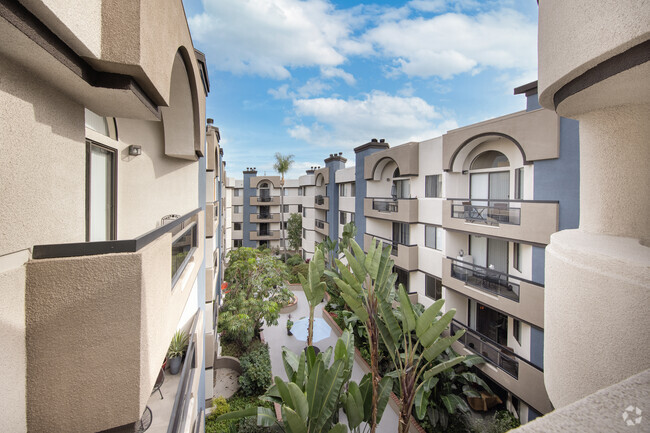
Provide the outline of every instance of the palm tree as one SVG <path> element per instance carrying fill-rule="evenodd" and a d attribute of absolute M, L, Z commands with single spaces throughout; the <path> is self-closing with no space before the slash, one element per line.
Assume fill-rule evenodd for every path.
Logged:
<path fill-rule="evenodd" d="M 280 211 L 281 219 L 281 245 L 283 249 L 283 253 L 285 258 L 287 253 L 286 248 L 286 243 L 284 229 L 283 199 L 284 195 L 284 187 L 285 181 L 284 176 L 289 170 L 294 161 L 293 160 L 293 155 L 283 155 L 278 152 L 275 155 L 276 161 L 273 167 L 281 176 L 280 184 L 281 188 L 281 207 Z"/>

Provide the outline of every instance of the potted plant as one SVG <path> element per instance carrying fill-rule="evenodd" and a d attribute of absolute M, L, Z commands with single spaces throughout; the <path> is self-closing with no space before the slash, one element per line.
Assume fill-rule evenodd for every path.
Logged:
<path fill-rule="evenodd" d="M 167 355 L 168 360 L 169 364 L 170 373 L 174 375 L 178 373 L 180 369 L 182 358 L 188 346 L 189 338 L 185 331 L 179 329 L 174 335 L 170 344 Z"/>
<path fill-rule="evenodd" d="M 291 316 L 289 316 L 289 318 L 287 320 L 286 327 L 287 331 L 287 335 L 292 335 L 291 329 L 294 323 L 291 319 Z"/>

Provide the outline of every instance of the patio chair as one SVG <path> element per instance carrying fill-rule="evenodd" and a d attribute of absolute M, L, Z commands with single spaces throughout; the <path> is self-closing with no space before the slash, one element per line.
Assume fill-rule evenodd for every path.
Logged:
<path fill-rule="evenodd" d="M 153 389 L 151 393 L 153 395 L 157 390 L 160 394 L 162 400 L 163 396 L 161 391 L 161 387 L 164 382 L 165 377 L 164 370 L 165 369 L 161 368 L 158 376 L 154 385 Z"/>
<path fill-rule="evenodd" d="M 152 412 L 149 406 L 146 407 L 142 415 L 140 420 L 135 423 L 135 430 L 134 428 L 135 433 L 143 433 L 151 426 L 153 417 Z"/>

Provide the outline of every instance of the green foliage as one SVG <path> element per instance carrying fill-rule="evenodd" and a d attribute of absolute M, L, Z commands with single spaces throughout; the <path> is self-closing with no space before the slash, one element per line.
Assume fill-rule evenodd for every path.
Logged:
<path fill-rule="evenodd" d="M 256 396 L 244 396 L 239 392 L 227 400 L 220 397 L 213 400 L 213 407 L 215 404 L 215 400 L 223 400 L 228 406 L 228 410 L 224 412 L 215 409 L 206 419 L 205 433 L 237 433 L 248 427 L 242 425 L 243 420 L 236 420 L 232 419 L 216 421 L 218 417 L 227 413 L 244 410 L 248 408 L 255 408 L 259 405 L 266 408 L 272 408 L 272 403 L 262 401 Z M 270 432 L 275 430 L 266 429 L 268 430 L 257 430 L 260 432 Z M 226 407 L 222 404 L 219 404 L 221 408 Z"/>
<path fill-rule="evenodd" d="M 348 222 L 344 227 L 338 246 L 338 255 L 343 255 L 345 250 L 349 249 L 351 244 L 350 241 L 356 236 L 357 232 L 357 228 L 354 222 Z"/>
<path fill-rule="evenodd" d="M 248 344 L 259 332 L 264 322 L 268 325 L 276 325 L 282 305 L 286 305 L 292 298 L 292 294 L 286 287 L 287 274 L 286 267 L 280 260 L 271 256 L 268 251 L 261 252 L 255 249 L 242 247 L 228 252 L 228 266 L 226 270 L 224 279 L 229 283 L 228 287 L 229 291 L 225 294 L 219 316 L 218 329 L 223 332 L 225 341 L 235 341 L 242 346 Z"/>
<path fill-rule="evenodd" d="M 291 273 L 288 281 L 292 284 L 300 284 L 299 274 L 306 278 L 307 278 L 308 274 L 308 263 L 301 263 L 291 268 Z"/>
<path fill-rule="evenodd" d="M 182 330 L 178 330 L 174 335 L 168 349 L 167 356 L 170 359 L 183 356 L 188 346 L 189 342 L 189 338 L 186 332 Z"/>
<path fill-rule="evenodd" d="M 271 383 L 271 366 L 268 345 L 261 343 L 254 344 L 250 351 L 240 358 L 240 362 L 242 369 L 242 373 L 239 378 L 239 382 L 243 394 L 247 396 L 256 395 L 261 395 L 268 387 Z"/>
<path fill-rule="evenodd" d="M 506 410 L 496 411 L 492 418 L 475 419 L 471 424 L 471 433 L 504 433 L 520 426 L 520 422 L 513 414 Z"/>
<path fill-rule="evenodd" d="M 302 257 L 299 254 L 295 254 L 287 259 L 286 261 L 286 265 L 291 267 L 299 265 L 305 262 L 303 261 Z"/>
<path fill-rule="evenodd" d="M 297 250 L 301 247 L 302 243 L 302 215 L 298 213 L 294 213 L 289 216 L 287 227 L 287 236 L 291 250 Z"/>
<path fill-rule="evenodd" d="M 298 274 L 301 283 L 309 306 L 309 317 L 307 345 L 312 346 L 314 313 L 315 306 L 322 302 L 325 293 L 326 283 L 322 281 L 324 270 L 324 260 L 322 251 L 318 248 L 308 266 L 308 272 L 306 278 L 302 274 Z"/>
<path fill-rule="evenodd" d="M 224 397 L 219 397 L 212 400 L 212 405 L 213 409 L 209 416 L 206 418 L 205 433 L 216 433 L 227 432 L 233 423 L 231 420 L 221 421 L 215 421 L 220 416 L 230 412 L 231 410 L 230 406 Z"/>
<path fill-rule="evenodd" d="M 289 332 L 290 331 L 294 323 L 292 320 L 288 319 L 286 323 L 286 328 Z"/>
<path fill-rule="evenodd" d="M 212 414 L 217 414 L 217 416 L 230 412 L 230 406 L 226 400 L 223 396 L 220 396 L 216 398 L 213 398 L 211 404 L 213 409 Z"/>

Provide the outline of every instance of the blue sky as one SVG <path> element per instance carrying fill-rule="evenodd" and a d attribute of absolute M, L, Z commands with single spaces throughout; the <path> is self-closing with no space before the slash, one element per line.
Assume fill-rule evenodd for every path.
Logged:
<path fill-rule="evenodd" d="M 425 0 L 360 2 L 340 0 L 183 0 L 195 47 L 206 54 L 212 88 L 207 101 L 207 114 L 220 128 L 228 176 L 239 178 L 246 167 L 257 167 L 259 173 L 273 174 L 273 153 L 293 154 L 296 162 L 289 175 L 295 178 L 310 166 L 321 165 L 328 154 L 341 152 L 353 161 L 353 148 L 375 138 L 383 138 L 393 146 L 410 141 L 419 141 L 439 136 L 448 130 L 524 109 L 525 101 L 521 95 L 513 96 L 513 88 L 537 79 L 537 3 L 533 0 Z"/>

